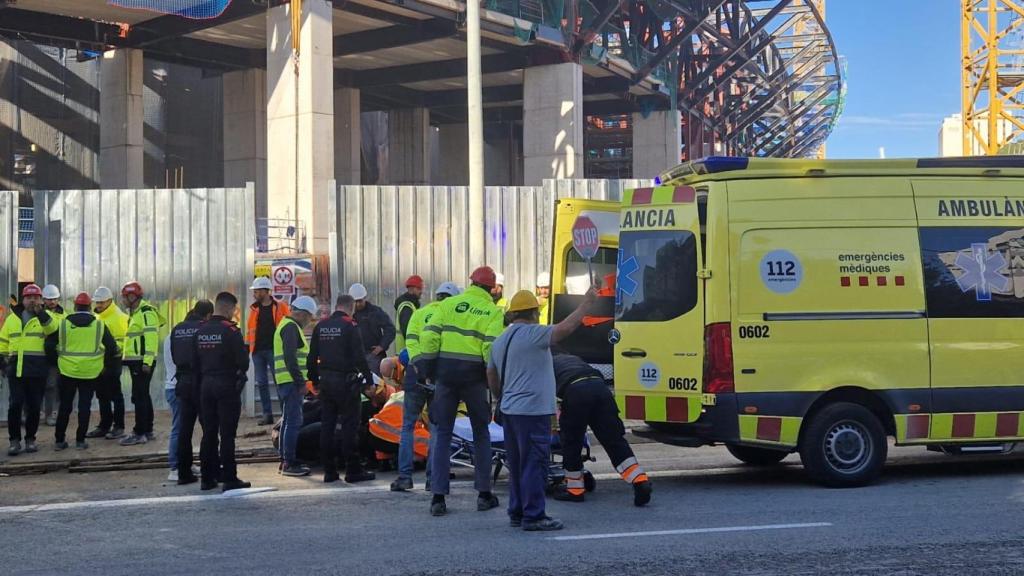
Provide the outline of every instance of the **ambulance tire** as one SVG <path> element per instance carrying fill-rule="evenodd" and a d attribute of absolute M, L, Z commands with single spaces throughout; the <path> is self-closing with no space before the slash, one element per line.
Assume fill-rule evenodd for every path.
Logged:
<path fill-rule="evenodd" d="M 754 466 L 771 466 L 780 463 L 789 453 L 784 451 L 730 444 L 726 444 L 726 448 L 735 458 L 746 464 Z"/>
<path fill-rule="evenodd" d="M 888 443 L 884 427 L 876 416 L 867 408 L 858 404 L 839 402 L 824 407 L 812 417 L 802 436 L 799 449 L 803 466 L 812 479 L 828 487 L 842 488 L 863 486 L 872 482 L 881 472 L 887 456 Z"/>

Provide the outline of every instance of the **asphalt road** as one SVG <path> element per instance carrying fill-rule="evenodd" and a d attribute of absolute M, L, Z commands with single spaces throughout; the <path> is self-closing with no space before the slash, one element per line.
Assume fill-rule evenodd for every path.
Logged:
<path fill-rule="evenodd" d="M 592 466 L 600 475 L 598 490 L 583 504 L 549 502 L 549 513 L 566 522 L 564 532 L 526 533 L 508 527 L 504 511 L 475 512 L 475 495 L 464 481 L 454 485 L 447 518 L 429 517 L 427 493 L 392 494 L 386 490 L 390 475 L 369 486 L 322 485 L 318 478 L 288 479 L 273 474 L 273 465 L 246 466 L 242 473 L 256 485 L 277 490 L 235 497 L 203 496 L 196 488 L 161 485 L 164 471 L 0 478 L 0 526 L 3 574 L 217 574 L 530 575 L 831 574 L 915 574 L 1024 574 L 1024 461 L 1019 456 L 957 459 L 910 449 L 894 450 L 883 480 L 872 487 L 832 491 L 809 484 L 795 456 L 771 471 L 740 466 L 720 449 L 687 450 L 646 443 L 637 447 L 638 456 L 654 472 L 655 496 L 649 508 L 633 508 L 630 488 L 610 476 L 605 461 Z M 504 504 L 504 483 L 496 489 Z"/>

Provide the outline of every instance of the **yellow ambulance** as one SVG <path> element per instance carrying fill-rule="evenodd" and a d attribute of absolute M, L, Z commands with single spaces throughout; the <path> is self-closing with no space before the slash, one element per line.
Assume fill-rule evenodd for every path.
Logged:
<path fill-rule="evenodd" d="M 683 445 L 724 443 L 735 457 L 753 464 L 771 464 L 798 450 L 808 475 L 828 486 L 856 486 L 871 482 L 882 470 L 891 436 L 897 444 L 964 447 L 1010 443 L 1024 436 L 1024 157 L 856 161 L 757 159 L 718 157 L 684 164 L 663 175 L 659 186 L 628 191 L 619 207 L 618 236 L 602 233 L 602 247 L 617 251 L 613 321 L 604 327 L 614 367 L 615 394 L 625 418 L 648 421 L 664 440 Z M 573 263 L 559 231 L 572 223 L 560 205 L 553 258 L 555 316 Z M 610 208 L 606 204 L 587 206 L 592 211 Z"/>

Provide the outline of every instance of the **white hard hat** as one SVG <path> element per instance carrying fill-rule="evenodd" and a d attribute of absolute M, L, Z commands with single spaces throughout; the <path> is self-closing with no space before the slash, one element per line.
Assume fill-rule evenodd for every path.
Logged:
<path fill-rule="evenodd" d="M 293 309 L 307 312 L 312 315 L 316 315 L 318 311 L 318 306 L 315 300 L 308 296 L 300 296 L 294 300 L 291 306 Z"/>
<path fill-rule="evenodd" d="M 367 298 L 368 292 L 366 288 L 362 283 L 356 283 L 351 285 L 348 292 L 351 297 L 356 300 L 363 300 Z"/>
<path fill-rule="evenodd" d="M 461 291 L 457 285 L 451 282 L 444 282 L 439 286 L 435 292 L 435 294 L 447 294 L 451 296 L 459 295 Z"/>
<path fill-rule="evenodd" d="M 93 301 L 100 302 L 108 301 L 113 299 L 113 294 L 110 288 L 103 286 L 99 286 L 94 292 L 92 296 Z"/>
<path fill-rule="evenodd" d="M 505 278 L 503 274 L 501 273 L 496 273 L 496 285 L 504 286 L 505 282 Z"/>
<path fill-rule="evenodd" d="M 52 284 L 48 284 L 43 288 L 42 293 L 42 297 L 45 299 L 56 299 L 60 298 L 60 291 L 58 287 Z"/>
<path fill-rule="evenodd" d="M 537 276 L 536 285 L 538 287 L 550 287 L 551 282 L 550 277 L 550 273 L 546 272 L 542 272 Z"/>
<path fill-rule="evenodd" d="M 255 278 L 251 286 L 250 290 L 257 290 L 261 289 L 270 290 L 272 289 L 272 285 L 271 281 L 268 277 L 264 276 L 259 277 Z"/>

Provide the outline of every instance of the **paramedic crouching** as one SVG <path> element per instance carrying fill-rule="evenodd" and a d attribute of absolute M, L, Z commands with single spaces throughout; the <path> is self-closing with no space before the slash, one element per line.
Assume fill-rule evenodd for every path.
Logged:
<path fill-rule="evenodd" d="M 596 292 L 591 289 L 579 307 L 563 321 L 553 326 L 538 325 L 540 303 L 530 291 L 521 291 L 514 295 L 509 305 L 512 324 L 494 343 L 488 368 L 488 380 L 493 393 L 501 398 L 500 409 L 502 413 L 509 473 L 509 497 L 508 512 L 511 526 L 528 531 L 561 530 L 563 523 L 545 514 L 545 491 L 550 454 L 551 420 L 556 411 L 556 384 L 552 363 L 551 346 L 566 338 L 578 327 L 596 299 Z"/>

